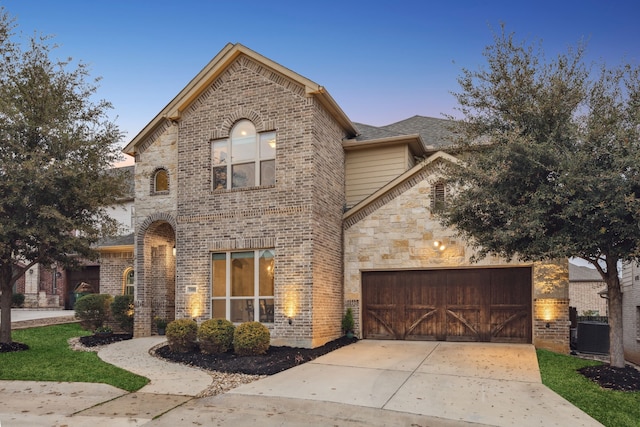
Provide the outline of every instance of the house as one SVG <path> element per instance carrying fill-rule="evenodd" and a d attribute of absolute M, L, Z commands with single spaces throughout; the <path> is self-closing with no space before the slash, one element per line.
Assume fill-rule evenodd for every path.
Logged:
<path fill-rule="evenodd" d="M 623 341 L 625 359 L 636 364 L 640 364 L 640 266 L 636 263 L 624 263 L 622 267 L 621 287 L 622 293 Z"/>
<path fill-rule="evenodd" d="M 113 247 L 110 256 L 128 262 L 102 263 L 101 278 L 103 290 L 107 273 L 120 284 L 111 290 L 124 289 L 125 271 L 133 264 L 133 289 L 136 303 L 134 335 L 143 337 L 153 333 L 152 317 L 191 318 L 199 322 L 218 316 L 235 322 L 260 321 L 270 328 L 273 345 L 317 347 L 340 336 L 341 317 L 348 306 L 355 312 L 357 334 L 364 338 L 444 340 L 533 343 L 541 347 L 567 352 L 569 348 L 568 277 L 566 260 L 553 263 L 515 263 L 492 257 L 470 266 L 471 249 L 450 230 L 442 227 L 433 214 L 447 202 L 447 187 L 441 176 L 442 166 L 459 160 L 448 152 L 448 121 L 418 116 L 382 127 L 353 123 L 324 87 L 239 44 L 228 44 L 123 149 L 135 159 L 135 229 L 133 246 Z"/>
<path fill-rule="evenodd" d="M 598 271 L 593 268 L 582 266 L 569 262 L 569 297 L 571 306 L 576 308 L 577 316 L 602 316 L 606 317 L 608 312 L 607 301 L 604 297 L 606 294 L 607 286 Z"/>

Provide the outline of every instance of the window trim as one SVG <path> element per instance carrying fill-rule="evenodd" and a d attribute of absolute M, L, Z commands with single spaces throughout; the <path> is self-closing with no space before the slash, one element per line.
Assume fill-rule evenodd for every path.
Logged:
<path fill-rule="evenodd" d="M 122 295 L 129 295 L 135 296 L 136 287 L 135 285 L 135 271 L 133 267 L 128 267 L 124 270 L 123 274 L 122 285 Z M 128 277 L 131 272 L 133 272 L 134 274 L 133 278 L 133 282 L 130 286 L 127 282 Z M 133 291 L 129 294 L 127 292 L 127 287 L 131 287 Z"/>
<path fill-rule="evenodd" d="M 275 277 L 273 277 L 273 295 L 260 295 L 260 260 L 262 255 L 268 251 L 272 253 L 273 267 L 275 266 L 275 248 L 262 248 L 260 249 L 240 249 L 229 251 L 217 252 L 210 252 L 210 288 L 211 316 L 213 319 L 215 315 L 213 307 L 214 301 L 225 301 L 225 319 L 233 322 L 231 314 L 231 300 L 251 300 L 253 304 L 253 314 L 249 316 L 249 321 L 257 320 L 264 324 L 271 325 L 275 323 L 275 315 L 274 311 L 275 303 Z M 232 254 L 253 252 L 254 271 L 253 272 L 253 296 L 232 296 L 232 279 L 231 275 L 232 261 Z M 214 296 L 214 280 L 213 267 L 214 256 L 225 254 L 225 296 Z M 272 320 L 260 321 L 261 317 L 261 300 L 266 300 L 271 301 L 271 306 L 265 305 L 265 315 L 268 320 L 270 315 Z M 271 272 L 272 275 L 275 276 L 275 267 Z M 270 307 L 271 313 L 267 313 Z"/>
<path fill-rule="evenodd" d="M 155 169 L 151 176 L 150 189 L 151 195 L 164 195 L 169 194 L 170 188 L 170 175 L 168 171 L 165 167 L 160 167 Z M 158 190 L 157 179 L 158 181 L 158 175 L 162 173 L 166 175 L 166 189 L 162 190 Z"/>
<path fill-rule="evenodd" d="M 245 119 L 240 119 L 233 125 L 227 138 L 217 139 L 211 141 L 211 185 L 213 191 L 236 190 L 271 187 L 275 185 L 275 168 L 277 140 L 276 130 L 258 132 L 255 125 L 251 120 Z M 254 153 L 251 159 L 243 158 L 239 160 L 234 160 L 233 150 L 234 132 L 239 126 L 243 126 L 248 124 L 252 125 L 251 126 L 253 134 L 248 136 L 254 136 Z M 234 186 L 234 179 L 233 172 L 234 166 L 248 165 L 249 164 L 253 165 L 253 183 L 245 186 Z M 265 184 L 262 177 L 263 167 L 263 163 L 273 161 L 273 178 L 271 182 Z M 224 142 L 224 150 L 225 158 L 216 164 L 214 157 L 214 146 L 222 147 Z M 224 175 L 225 185 L 218 187 L 216 177 L 216 169 L 224 169 Z M 270 145 L 272 153 L 263 154 L 263 142 Z M 271 146 L 264 138 L 270 135 L 272 135 L 276 145 Z"/>

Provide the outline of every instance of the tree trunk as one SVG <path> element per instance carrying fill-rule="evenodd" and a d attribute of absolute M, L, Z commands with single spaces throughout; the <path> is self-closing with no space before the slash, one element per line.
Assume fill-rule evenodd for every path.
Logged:
<path fill-rule="evenodd" d="M 607 271 L 604 277 L 607 284 L 608 308 L 610 347 L 610 365 L 613 367 L 623 368 L 625 365 L 623 337 L 622 296 L 620 282 L 617 269 L 617 259 L 610 259 L 607 256 Z"/>
<path fill-rule="evenodd" d="M 0 343 L 12 343 L 11 328 L 11 313 L 12 295 L 13 291 L 12 286 L 14 281 L 12 281 L 12 274 L 13 270 L 11 265 L 2 265 L 0 268 L 0 293 L 1 291 L 0 300 Z"/>

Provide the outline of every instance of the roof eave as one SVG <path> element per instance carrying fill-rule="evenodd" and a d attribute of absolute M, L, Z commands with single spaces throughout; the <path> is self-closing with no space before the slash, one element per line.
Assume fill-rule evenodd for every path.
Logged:
<path fill-rule="evenodd" d="M 413 134 L 411 135 L 404 135 L 361 141 L 347 140 L 343 141 L 343 147 L 345 151 L 350 151 L 364 149 L 381 146 L 385 146 L 405 144 L 409 145 L 413 154 L 417 156 L 421 156 L 427 154 L 427 150 L 419 134 Z"/>
<path fill-rule="evenodd" d="M 136 146 L 162 123 L 167 120 L 174 121 L 179 120 L 183 111 L 206 90 L 209 85 L 239 56 L 243 54 L 258 61 L 282 75 L 297 82 L 305 87 L 305 94 L 316 96 L 320 102 L 347 132 L 350 135 L 356 135 L 357 131 L 351 121 L 324 88 L 316 83 L 267 58 L 260 54 L 238 43 L 234 44 L 228 43 L 161 111 L 132 140 L 122 151 L 135 157 Z"/>

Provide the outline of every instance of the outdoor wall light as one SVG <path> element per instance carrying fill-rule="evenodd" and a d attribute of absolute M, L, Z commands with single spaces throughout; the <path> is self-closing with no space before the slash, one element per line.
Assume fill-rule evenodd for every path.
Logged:
<path fill-rule="evenodd" d="M 291 317 L 288 317 L 288 324 L 291 325 L 292 325 L 293 321 Z"/>
<path fill-rule="evenodd" d="M 548 328 L 546 329 L 550 328 L 550 324 L 548 321 L 545 326 L 545 328 Z"/>
<path fill-rule="evenodd" d="M 176 256 L 176 248 L 175 243 L 172 249 L 172 252 L 173 256 Z"/>
<path fill-rule="evenodd" d="M 438 240 L 434 240 L 433 243 L 434 248 L 437 250 L 438 250 L 442 251 L 446 249 L 446 246 L 443 241 Z"/>

